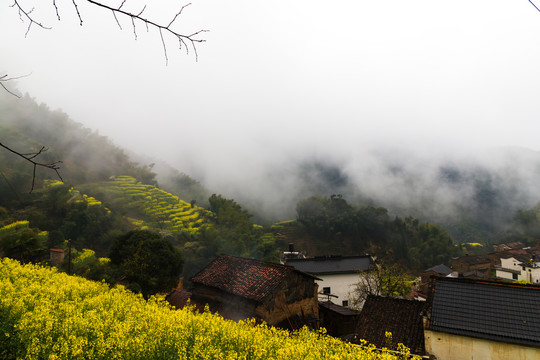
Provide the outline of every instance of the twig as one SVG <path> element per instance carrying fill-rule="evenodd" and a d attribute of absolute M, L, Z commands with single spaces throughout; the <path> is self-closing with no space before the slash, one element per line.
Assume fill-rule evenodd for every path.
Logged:
<path fill-rule="evenodd" d="M 59 165 L 63 161 L 57 161 L 50 163 L 43 163 L 32 160 L 48 150 L 47 148 L 43 147 L 37 152 L 24 154 L 16 151 L 9 147 L 1 143 L 0 142 L 0 146 L 7 150 L 28 161 L 33 165 L 33 171 L 32 184 L 31 188 L 30 193 L 32 192 L 35 186 L 36 171 L 37 167 L 42 167 L 50 169 L 56 172 L 57 176 L 62 182 L 63 180 L 59 172 L 60 167 Z"/>
<path fill-rule="evenodd" d="M 178 38 L 181 50 L 182 45 L 186 45 L 186 50 L 189 54 L 187 43 L 190 43 L 194 50 L 196 62 L 198 60 L 198 56 L 196 47 L 196 43 L 206 42 L 204 39 L 197 39 L 196 36 L 209 30 L 200 30 L 189 35 L 181 34 L 170 28 L 175 23 L 186 7 L 191 5 L 191 3 L 182 6 L 167 25 L 163 25 L 142 16 L 148 5 L 145 5 L 140 12 L 135 13 L 122 9 L 128 0 L 122 0 L 121 4 L 117 7 L 113 7 L 94 0 L 84 0 L 91 4 L 111 11 L 119 28 L 123 29 L 116 14 L 120 14 L 130 18 L 132 23 L 135 40 L 137 36 L 135 20 L 140 20 L 145 24 L 148 32 L 150 25 L 156 28 L 160 31 L 160 36 L 164 49 L 166 64 L 168 64 L 168 58 L 165 41 L 163 35 L 163 30 Z M 24 18 L 28 19 L 28 27 L 25 34 L 27 36 L 33 24 L 45 29 L 52 29 L 35 20 L 31 15 L 34 9 L 27 11 L 19 4 L 19 0 L 13 0 L 11 7 L 17 8 L 21 19 L 24 23 Z M 71 0 L 74 7 L 81 26 L 83 25 L 83 20 L 79 8 L 77 0 Z M 55 10 L 58 20 L 60 20 L 59 9 L 56 0 L 52 0 L 52 4 Z"/>
<path fill-rule="evenodd" d="M 15 7 L 18 9 L 19 15 L 22 21 L 23 15 L 28 19 L 29 23 L 25 36 L 25 38 L 28 34 L 33 23 L 40 27 L 44 29 L 52 29 L 49 27 L 47 27 L 40 23 L 34 20 L 30 15 L 33 12 L 34 8 L 28 11 L 25 11 L 18 2 L 17 0 L 14 0 L 14 2 L 11 6 L 11 7 Z"/>
<path fill-rule="evenodd" d="M 165 42 L 163 36 L 163 30 L 173 35 L 178 38 L 180 43 L 186 45 L 189 41 L 194 49 L 196 60 L 198 60 L 198 55 L 196 49 L 196 43 L 206 42 L 204 41 L 206 40 L 194 38 L 198 35 L 209 30 L 200 30 L 190 35 L 183 35 L 171 29 L 172 24 L 175 22 L 182 12 L 185 7 L 191 5 L 191 3 L 182 6 L 180 10 L 173 18 L 171 22 L 167 25 L 161 25 L 142 16 L 146 6 L 137 14 L 121 9 L 127 0 L 124 0 L 118 8 L 112 7 L 93 0 L 85 0 L 88 2 L 99 7 L 112 11 L 118 24 L 118 20 L 116 14 L 121 14 L 132 19 L 132 23 L 135 31 L 135 20 L 139 20 L 145 23 L 147 28 L 150 26 L 157 28 L 160 32 L 160 36 L 164 47 L 164 53 L 167 65 L 168 63 L 168 59 Z"/>
<path fill-rule="evenodd" d="M 532 5 L 532 6 L 536 8 L 536 11 L 537 9 L 540 13 L 540 8 L 535 5 L 532 1 L 533 0 L 528 0 Z"/>
<path fill-rule="evenodd" d="M 18 79 L 29 76 L 30 74 L 17 77 L 7 78 L 8 75 L 6 74 L 2 76 L 0 76 L 0 86 L 2 86 L 5 91 L 14 96 L 18 98 L 22 97 L 21 96 L 16 94 L 8 89 L 3 83 L 4 82 Z"/>
<path fill-rule="evenodd" d="M 79 11 L 78 6 L 75 0 L 72 0 L 72 2 L 75 8 L 77 15 L 79 19 L 81 27 L 83 25 L 83 21 L 81 15 Z"/>

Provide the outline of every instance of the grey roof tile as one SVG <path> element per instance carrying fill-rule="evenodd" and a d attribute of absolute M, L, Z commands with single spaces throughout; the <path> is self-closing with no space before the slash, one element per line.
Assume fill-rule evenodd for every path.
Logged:
<path fill-rule="evenodd" d="M 301 271 L 312 274 L 350 273 L 351 272 L 362 271 L 369 270 L 371 263 L 371 255 L 363 255 L 361 256 L 335 256 L 319 257 L 303 259 L 291 259 L 287 260 L 286 264 L 292 266 Z"/>
<path fill-rule="evenodd" d="M 526 345 L 540 346 L 540 287 L 521 285 L 459 279 L 439 278 L 435 281 L 435 286 L 431 302 L 431 308 L 430 329 L 432 330 Z"/>

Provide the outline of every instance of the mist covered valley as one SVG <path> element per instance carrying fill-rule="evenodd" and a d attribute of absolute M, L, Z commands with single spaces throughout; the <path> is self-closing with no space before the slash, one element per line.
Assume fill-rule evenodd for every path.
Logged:
<path fill-rule="evenodd" d="M 63 111 L 51 111 L 46 104 L 38 104 L 28 96 L 20 100 L 6 94 L 1 94 L 3 138 L 12 133 L 17 134 L 12 145 L 24 151 L 24 146 L 44 146 L 50 149 L 44 156 L 63 160 L 61 173 L 66 183 L 81 184 L 102 177 L 103 168 L 108 161 L 117 162 L 110 171 L 125 172 L 124 168 L 132 162 L 154 173 L 157 183 L 172 190 L 186 201 L 196 200 L 200 204 L 208 204 L 207 197 L 213 193 L 219 193 L 238 202 L 249 210 L 257 222 L 265 225 L 295 218 L 298 200 L 311 196 L 330 196 L 338 193 L 351 204 L 358 206 L 368 205 L 387 208 L 391 215 L 416 217 L 423 221 L 439 224 L 451 233 L 456 243 L 473 241 L 492 244 L 511 223 L 516 211 L 532 208 L 540 201 L 540 188 L 537 180 L 540 174 L 540 152 L 517 147 L 449 149 L 426 149 L 422 152 L 414 148 L 383 145 L 379 147 L 361 148 L 357 151 L 328 153 L 299 151 L 285 156 L 278 154 L 270 160 L 264 159 L 255 167 L 252 162 L 232 169 L 223 169 L 219 163 L 202 163 L 197 159 L 182 159 L 180 167 L 144 153 L 144 148 L 122 149 L 113 144 L 115 140 L 99 135 L 99 129 L 90 129 L 72 120 Z M 105 160 L 102 144 L 106 144 L 118 154 Z M 74 167 L 70 160 L 84 154 L 84 163 Z M 55 175 L 42 170 L 37 176 L 50 177 Z M 4 166 L 4 172 L 10 174 L 9 166 Z M 148 177 L 140 180 L 149 183 Z"/>

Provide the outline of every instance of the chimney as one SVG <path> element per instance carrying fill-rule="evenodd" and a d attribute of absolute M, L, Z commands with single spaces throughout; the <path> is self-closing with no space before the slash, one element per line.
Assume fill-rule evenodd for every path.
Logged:
<path fill-rule="evenodd" d="M 289 251 L 290 253 L 294 252 L 294 245 L 293 243 L 289 243 L 288 245 Z"/>

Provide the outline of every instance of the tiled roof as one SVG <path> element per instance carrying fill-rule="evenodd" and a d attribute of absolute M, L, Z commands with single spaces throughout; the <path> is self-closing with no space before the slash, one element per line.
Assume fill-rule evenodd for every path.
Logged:
<path fill-rule="evenodd" d="M 469 264 L 470 265 L 475 265 L 491 263 L 489 259 L 481 255 L 472 255 L 468 256 L 465 256 L 457 258 L 451 259 L 455 261 L 465 262 Z"/>
<path fill-rule="evenodd" d="M 521 249 L 525 246 L 524 245 L 522 242 L 518 241 L 516 242 L 506 243 L 507 246 L 512 249 Z"/>
<path fill-rule="evenodd" d="M 431 330 L 498 341 L 525 345 L 540 346 L 540 287 L 516 284 L 500 283 L 478 280 L 447 278 L 436 278 L 432 295 L 429 326 Z"/>
<path fill-rule="evenodd" d="M 361 312 L 357 330 L 359 337 L 380 348 L 384 347 L 388 347 L 385 332 L 392 332 L 392 340 L 394 349 L 400 342 L 410 348 L 412 354 L 422 355 L 425 353 L 423 325 L 422 320 L 422 312 L 426 303 L 421 301 L 399 299 L 369 295 L 366 300 Z"/>
<path fill-rule="evenodd" d="M 290 266 L 227 255 L 220 255 L 191 279 L 192 283 L 199 284 L 216 288 L 228 293 L 249 299 L 258 301 L 262 301 L 267 297 L 273 295 L 283 280 L 290 274 L 294 272 L 313 279 L 318 279 L 310 275 L 300 272 Z"/>
<path fill-rule="evenodd" d="M 328 301 L 319 301 L 319 306 L 344 316 L 358 316 L 359 312 L 353 309 L 351 309 L 347 307 L 341 306 Z"/>
<path fill-rule="evenodd" d="M 371 255 L 363 255 L 361 256 L 325 256 L 303 259 L 293 259 L 287 260 L 287 265 L 293 266 L 297 269 L 312 274 L 321 274 L 344 273 L 351 273 L 368 270 L 371 264 Z"/>
<path fill-rule="evenodd" d="M 432 271 L 442 275 L 448 275 L 452 273 L 452 269 L 451 269 L 447 266 L 443 264 L 439 264 L 423 271 L 426 273 Z"/>

